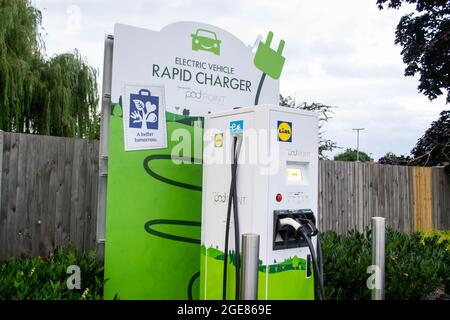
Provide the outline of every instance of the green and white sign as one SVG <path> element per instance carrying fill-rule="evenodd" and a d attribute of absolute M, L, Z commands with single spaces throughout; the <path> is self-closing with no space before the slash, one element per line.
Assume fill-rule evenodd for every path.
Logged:
<path fill-rule="evenodd" d="M 205 114 L 209 111 L 226 110 L 233 106 L 249 106 L 254 104 L 262 71 L 255 66 L 252 48 L 246 45 L 232 34 L 211 25 L 189 22 L 179 22 L 167 26 L 160 31 L 152 31 L 119 24 L 115 26 L 114 37 L 113 79 L 112 89 L 113 99 L 124 94 L 125 86 L 130 85 L 146 86 L 151 85 L 158 85 L 164 87 L 166 99 L 166 110 L 174 114 L 200 116 Z M 272 103 L 278 104 L 279 82 L 267 76 L 264 82 L 259 98 L 259 104 Z M 268 66 L 277 61 L 268 61 Z"/>
<path fill-rule="evenodd" d="M 167 26 L 160 31 L 153 31 L 119 24 L 115 26 L 114 37 L 112 96 L 113 106 L 110 118 L 105 260 L 105 298 L 136 299 L 198 299 L 200 263 L 200 227 L 201 215 L 203 115 L 210 111 L 217 111 L 257 104 L 277 104 L 279 95 L 279 76 L 283 67 L 282 46 L 276 50 L 270 49 L 271 32 L 265 43 L 261 42 L 255 55 L 252 49 L 233 35 L 219 28 L 206 24 L 190 22 L 179 22 Z"/>

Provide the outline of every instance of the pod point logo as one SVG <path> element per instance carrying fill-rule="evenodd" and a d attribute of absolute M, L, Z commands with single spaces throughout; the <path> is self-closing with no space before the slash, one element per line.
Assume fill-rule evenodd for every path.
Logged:
<path fill-rule="evenodd" d="M 227 203 L 229 199 L 229 194 L 226 192 L 213 192 L 212 194 L 214 203 Z M 247 197 L 245 196 L 240 196 L 236 197 L 238 198 L 237 200 L 239 204 L 243 205 L 247 204 L 247 200 L 246 202 Z"/>
<path fill-rule="evenodd" d="M 292 142 L 292 124 L 291 122 L 283 121 L 278 121 L 277 124 L 278 141 L 285 142 Z"/>
<path fill-rule="evenodd" d="M 141 129 L 144 128 L 144 122 L 147 129 L 158 129 L 158 119 L 159 101 L 159 97 L 151 95 L 150 91 L 145 89 L 141 89 L 138 94 L 130 94 L 130 101 L 129 124 L 129 128 L 137 128 Z"/>

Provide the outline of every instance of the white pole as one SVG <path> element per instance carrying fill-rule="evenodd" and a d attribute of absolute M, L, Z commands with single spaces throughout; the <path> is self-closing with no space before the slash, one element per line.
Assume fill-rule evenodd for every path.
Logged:
<path fill-rule="evenodd" d="M 356 161 L 359 161 L 359 135 L 360 131 L 366 129 L 364 128 L 353 128 L 352 130 L 356 131 L 357 133 L 357 150 Z"/>
<path fill-rule="evenodd" d="M 109 132 L 109 120 L 111 112 L 111 97 L 112 73 L 113 43 L 114 39 L 112 35 L 108 35 L 105 39 L 104 50 L 103 80 L 102 85 L 102 99 L 101 110 L 100 131 L 99 154 L 99 172 L 98 191 L 97 210 L 96 237 L 97 253 L 99 258 L 103 259 L 105 238 L 106 210 L 107 178 L 108 170 L 108 154 Z"/>
<path fill-rule="evenodd" d="M 243 234 L 241 242 L 242 242 L 242 269 L 241 294 L 240 300 L 257 300 L 258 292 L 258 274 L 259 252 L 259 240 L 260 238 L 258 234 Z"/>
<path fill-rule="evenodd" d="M 372 290 L 372 295 L 371 293 L 372 300 L 384 300 L 385 296 L 385 218 L 381 217 L 372 217 L 372 263 L 375 267 L 375 286 Z"/>
<path fill-rule="evenodd" d="M 361 130 L 357 130 L 357 161 L 359 161 L 359 131 Z"/>

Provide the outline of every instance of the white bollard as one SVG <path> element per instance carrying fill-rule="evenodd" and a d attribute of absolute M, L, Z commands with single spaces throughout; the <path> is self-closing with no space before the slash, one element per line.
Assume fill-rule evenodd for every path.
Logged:
<path fill-rule="evenodd" d="M 258 234 L 242 234 L 242 269 L 241 294 L 240 300 L 257 300 L 258 292 L 258 275 L 259 253 L 259 242 L 260 238 Z"/>
<path fill-rule="evenodd" d="M 372 300 L 384 300 L 385 296 L 385 218 L 381 217 L 372 217 L 372 265 L 374 265 L 376 269 L 375 276 L 375 286 L 372 290 L 371 296 Z"/>

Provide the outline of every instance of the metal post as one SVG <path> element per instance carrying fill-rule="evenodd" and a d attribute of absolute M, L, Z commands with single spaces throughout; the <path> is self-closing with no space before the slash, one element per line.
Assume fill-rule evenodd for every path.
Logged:
<path fill-rule="evenodd" d="M 114 39 L 112 35 L 108 35 L 105 39 L 103 72 L 102 93 L 101 118 L 100 127 L 99 160 L 99 172 L 97 210 L 96 242 L 97 246 L 97 256 L 103 260 L 104 250 L 105 235 L 106 213 L 107 175 L 108 171 L 108 154 L 109 132 L 109 122 L 111 111 L 111 97 L 112 75 L 113 45 Z"/>
<path fill-rule="evenodd" d="M 357 132 L 357 157 L 356 161 L 359 161 L 359 129 Z"/>
<path fill-rule="evenodd" d="M 372 217 L 372 263 L 375 267 L 375 286 L 372 290 L 372 300 L 384 300 L 385 296 L 385 218 L 381 217 Z"/>
<path fill-rule="evenodd" d="M 360 131 L 366 129 L 364 128 L 353 128 L 355 129 L 351 129 L 357 132 L 357 148 L 356 161 L 359 161 L 359 135 Z"/>
<path fill-rule="evenodd" d="M 260 238 L 258 234 L 243 234 L 241 239 L 242 243 L 242 275 L 240 299 L 243 300 L 257 300 L 258 292 L 258 274 L 259 252 L 259 244 Z"/>

